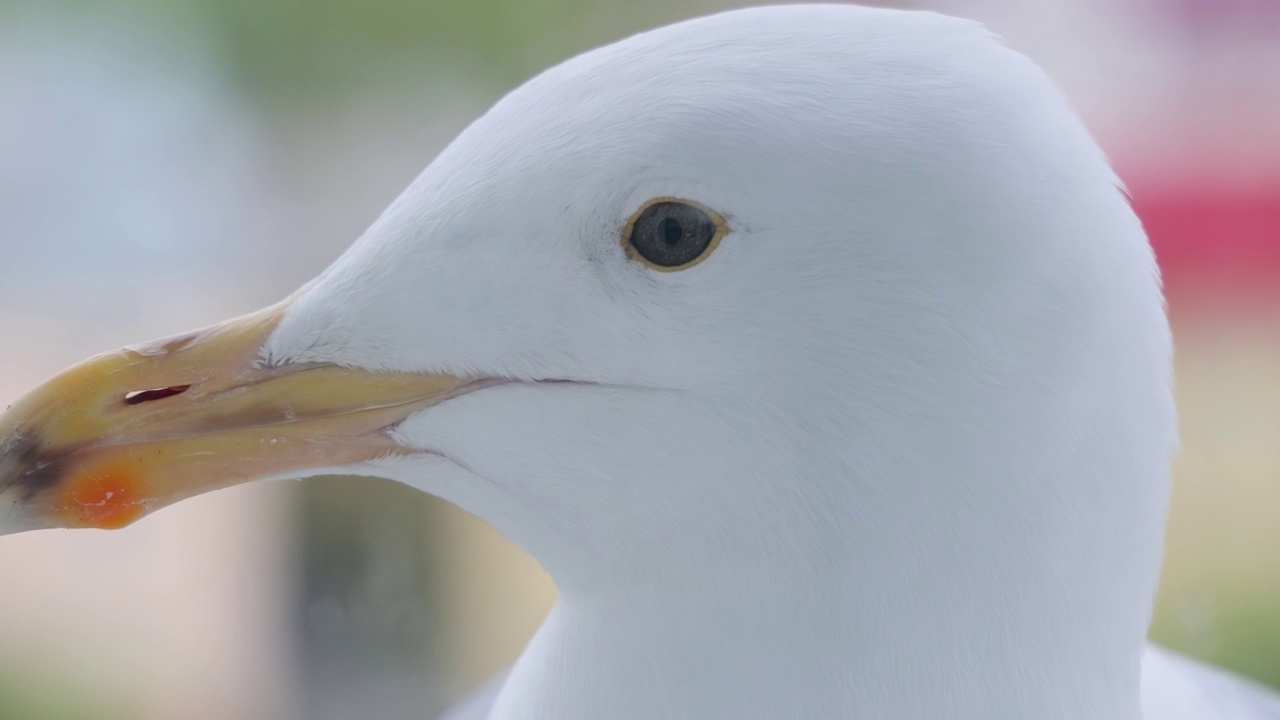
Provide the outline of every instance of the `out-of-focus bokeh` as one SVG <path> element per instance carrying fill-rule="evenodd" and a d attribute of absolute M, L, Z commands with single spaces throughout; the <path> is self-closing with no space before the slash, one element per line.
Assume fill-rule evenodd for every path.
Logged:
<path fill-rule="evenodd" d="M 332 261 L 465 124 L 508 89 L 549 64 L 639 30 L 738 4 L 716 0 L 8 0 L 0 9 L 0 404 L 85 355 L 248 311 L 286 295 Z M 551 584 L 532 561 L 469 516 L 413 491 L 369 478 L 335 478 L 221 492 L 161 512 L 124 532 L 48 532 L 3 538 L 0 554 L 0 717 L 42 719 L 425 718 L 516 655 L 555 597 Z M 979 18 L 1055 75 L 1113 157 L 1153 238 L 1164 269 L 1177 339 L 1184 444 L 1169 530 L 1169 554 L 1153 635 L 1167 644 L 1280 686 L 1280 326 L 1280 4 L 1262 0 L 905 0 L 896 4 Z"/>

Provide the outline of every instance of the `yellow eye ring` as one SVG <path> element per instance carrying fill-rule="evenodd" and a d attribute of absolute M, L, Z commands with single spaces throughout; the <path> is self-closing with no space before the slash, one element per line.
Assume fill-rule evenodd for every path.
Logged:
<path fill-rule="evenodd" d="M 622 244 L 627 256 L 659 272 L 673 272 L 683 270 L 698 264 L 712 253 L 728 230 L 725 220 L 719 213 L 695 201 L 665 196 L 648 200 L 631 216 L 622 231 Z"/>

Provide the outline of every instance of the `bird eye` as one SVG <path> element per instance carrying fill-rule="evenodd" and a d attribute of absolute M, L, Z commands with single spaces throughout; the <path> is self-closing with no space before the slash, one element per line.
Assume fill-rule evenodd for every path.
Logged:
<path fill-rule="evenodd" d="M 698 263 L 712 252 L 726 231 L 724 220 L 719 214 L 699 204 L 690 201 L 663 197 L 648 201 L 632 216 L 623 231 L 624 246 L 630 256 L 659 271 L 671 271 L 682 270 Z"/>

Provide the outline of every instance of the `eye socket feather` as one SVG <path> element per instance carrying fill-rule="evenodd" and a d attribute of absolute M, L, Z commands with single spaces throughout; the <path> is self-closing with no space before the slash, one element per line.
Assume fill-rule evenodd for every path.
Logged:
<path fill-rule="evenodd" d="M 629 257 L 661 272 L 672 272 L 686 269 L 699 263 L 711 254 L 728 230 L 721 214 L 694 201 L 671 197 L 658 197 L 648 201 L 631 216 L 622 232 L 623 245 Z"/>

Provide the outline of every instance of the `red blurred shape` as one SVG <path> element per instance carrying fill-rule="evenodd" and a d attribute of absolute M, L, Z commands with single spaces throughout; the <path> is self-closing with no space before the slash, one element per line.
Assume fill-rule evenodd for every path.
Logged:
<path fill-rule="evenodd" d="M 1140 182 L 1130 184 L 1135 208 L 1146 227 L 1164 274 L 1166 290 L 1175 309 L 1182 310 L 1197 301 L 1214 299 L 1257 300 L 1272 308 L 1280 294 L 1280 179 L 1231 187 L 1209 182 L 1190 181 L 1180 184 L 1154 183 L 1145 189 Z"/>

